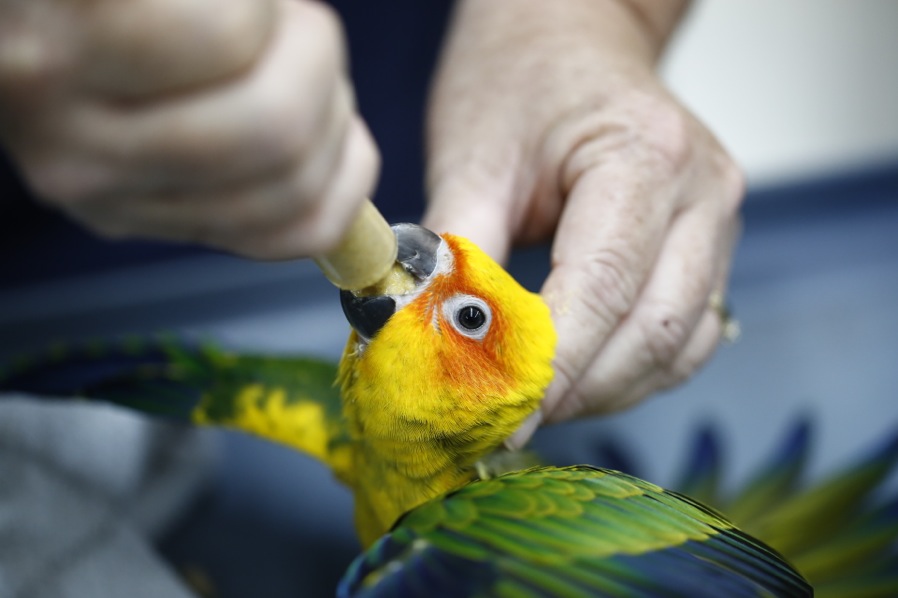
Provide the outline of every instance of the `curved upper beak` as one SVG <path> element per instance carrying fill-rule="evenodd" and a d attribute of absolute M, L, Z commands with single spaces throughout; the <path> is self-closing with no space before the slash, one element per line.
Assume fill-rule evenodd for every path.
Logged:
<path fill-rule="evenodd" d="M 397 260 L 416 281 L 416 287 L 420 287 L 436 270 L 439 248 L 443 241 L 440 237 L 428 229 L 415 224 L 401 223 L 391 227 L 397 238 L 398 249 Z M 397 302 L 393 295 L 359 295 L 351 291 L 341 290 L 340 299 L 344 314 L 350 324 L 365 341 L 370 341 L 386 323 L 396 310 Z"/>
<path fill-rule="evenodd" d="M 352 291 L 340 290 L 341 305 L 345 316 L 352 327 L 365 341 L 370 341 L 395 312 L 397 302 L 391 297 L 386 295 L 366 296 L 356 296 Z"/>

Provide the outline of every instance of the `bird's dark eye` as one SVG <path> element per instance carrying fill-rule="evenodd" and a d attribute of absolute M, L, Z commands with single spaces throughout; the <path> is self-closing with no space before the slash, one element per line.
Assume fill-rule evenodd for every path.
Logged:
<path fill-rule="evenodd" d="M 466 294 L 458 294 L 446 299 L 442 307 L 443 317 L 458 333 L 475 340 L 483 340 L 489 331 L 493 317 L 492 308 L 482 298 Z"/>
<path fill-rule="evenodd" d="M 457 320 L 460 326 L 468 330 L 473 331 L 479 329 L 486 321 L 486 316 L 481 308 L 474 305 L 468 305 L 461 308 L 457 314 Z"/>

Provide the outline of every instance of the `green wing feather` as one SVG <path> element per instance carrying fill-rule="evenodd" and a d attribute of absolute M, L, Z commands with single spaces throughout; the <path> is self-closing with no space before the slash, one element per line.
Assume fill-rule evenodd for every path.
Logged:
<path fill-rule="evenodd" d="M 408 585 L 448 576 L 447 587 L 455 589 L 462 578 L 473 584 L 460 594 L 554 595 L 554 590 L 618 596 L 664 586 L 688 587 L 686 580 L 669 576 L 686 571 L 729 589 L 727 595 L 766 595 L 765 583 L 786 584 L 788 596 L 797 587 L 775 553 L 735 529 L 722 518 L 689 499 L 626 476 L 589 468 L 534 470 L 479 482 L 414 511 L 350 569 L 342 588 L 345 595 L 385 595 L 383 588 L 399 588 L 398 595 L 434 595 L 432 583 L 416 594 Z M 17 389 L 60 396 L 77 394 L 192 423 L 240 429 L 280 442 L 319 458 L 342 477 L 351 465 L 333 363 L 301 357 L 240 354 L 167 337 L 71 346 L 55 345 L 39 356 L 13 362 L 0 371 L 0 389 Z M 898 593 L 898 500 L 875 500 L 887 475 L 898 462 L 898 435 L 865 459 L 821 483 L 805 488 L 800 481 L 809 453 L 810 425 L 802 420 L 774 456 L 739 493 L 727 497 L 720 488 L 722 464 L 718 442 L 709 428 L 701 436 L 678 489 L 727 513 L 743 529 L 779 551 L 814 584 L 817 596 L 891 597 Z"/>
<path fill-rule="evenodd" d="M 270 440 L 282 443 L 309 454 L 325 462 L 341 477 L 349 466 L 348 435 L 343 417 L 339 391 L 335 386 L 336 368 L 332 363 L 304 357 L 278 357 L 254 355 L 237 355 L 207 348 L 202 353 L 180 358 L 177 363 L 190 365 L 185 369 L 186 379 L 202 390 L 190 416 L 194 423 L 232 428 L 255 434 Z"/>
<path fill-rule="evenodd" d="M 622 473 L 583 466 L 564 468 L 538 468 L 473 483 L 411 511 L 385 536 L 352 564 L 337 593 L 342 596 L 694 596 L 811 596 L 811 591 L 801 577 L 770 548 L 735 529 L 725 518 L 697 502 Z"/>
<path fill-rule="evenodd" d="M 242 354 L 232 353 L 210 344 L 191 343 L 177 338 L 158 337 L 150 339 L 131 339 L 103 344 L 95 343 L 67 347 L 59 345 L 41 355 L 12 363 L 0 377 L 0 388 L 22 390 L 56 396 L 76 396 L 107 401 L 150 414 L 163 416 L 194 424 L 226 427 L 246 431 L 290 446 L 322 460 L 341 476 L 348 466 L 348 437 L 342 414 L 339 391 L 334 385 L 337 367 L 331 362 L 306 357 Z"/>

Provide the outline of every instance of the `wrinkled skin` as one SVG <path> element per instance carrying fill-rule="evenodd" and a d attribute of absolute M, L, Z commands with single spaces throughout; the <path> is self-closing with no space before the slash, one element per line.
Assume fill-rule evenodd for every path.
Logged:
<path fill-rule="evenodd" d="M 424 224 L 470 238 L 501 261 L 512 245 L 554 238 L 552 270 L 541 291 L 551 306 L 559 336 L 555 379 L 542 406 L 549 421 L 621 409 L 689 376 L 710 356 L 720 339 L 721 319 L 708 305 L 711 294 L 724 293 L 743 188 L 741 174 L 712 134 L 671 96 L 655 74 L 655 62 L 686 4 L 667 0 L 461 0 L 458 6 L 433 90 L 429 114 L 429 210 Z M 337 17 L 321 3 L 297 0 L 0 0 L 0 139 L 40 197 L 100 233 L 199 242 L 247 256 L 272 260 L 321 254 L 335 245 L 364 197 L 372 191 L 379 167 L 379 154 L 356 111 L 345 67 L 345 43 Z"/>
<path fill-rule="evenodd" d="M 472 239 L 497 259 L 505 259 L 511 245 L 554 238 L 551 271 L 541 291 L 552 308 L 559 337 L 555 379 L 542 405 L 543 417 L 551 421 L 621 409 L 689 376 L 711 355 L 721 335 L 721 317 L 708 305 L 711 294 L 724 291 L 738 224 L 738 209 L 743 193 L 742 175 L 717 141 L 662 85 L 655 72 L 655 59 L 679 15 L 674 3 L 652 7 L 625 7 L 622 1 L 573 0 L 549 5 L 535 0 L 470 0 L 461 3 L 432 96 L 429 126 L 429 211 L 423 223 L 435 230 L 451 230 Z"/>
<path fill-rule="evenodd" d="M 70 0 L 0 0 L 0 139 L 40 198 L 98 232 L 113 237 L 146 237 L 202 243 L 252 257 L 274 259 L 313 255 L 334 247 L 364 198 L 372 192 L 379 168 L 379 154 L 356 110 L 346 68 L 345 41 L 337 16 L 322 3 L 291 0 L 101 0 L 81 3 Z"/>

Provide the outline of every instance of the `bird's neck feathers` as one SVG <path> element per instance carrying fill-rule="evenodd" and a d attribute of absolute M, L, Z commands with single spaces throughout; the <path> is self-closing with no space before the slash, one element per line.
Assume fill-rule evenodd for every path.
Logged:
<path fill-rule="evenodd" d="M 352 440 L 353 485 L 356 501 L 356 523 L 362 543 L 366 546 L 385 532 L 402 514 L 436 496 L 461 486 L 475 478 L 475 465 L 482 457 L 496 449 L 536 407 L 538 400 L 518 394 L 515 400 L 509 401 L 509 393 L 503 396 L 484 394 L 473 399 L 463 388 L 442 387 L 445 401 L 428 401 L 439 385 L 421 380 L 417 388 L 406 379 L 403 385 L 394 380 L 375 385 L 363 399 L 352 399 L 354 392 L 344 393 L 344 412 Z M 416 409 L 411 407 L 415 397 L 423 398 Z M 493 398 L 496 405 L 487 407 Z M 407 352 L 415 353 L 411 346 Z"/>
<path fill-rule="evenodd" d="M 538 406 L 552 375 L 551 361 L 554 354 L 555 334 L 547 306 L 539 296 L 526 290 L 490 258 L 465 239 L 443 235 L 455 261 L 451 269 L 435 277 L 420 294 L 397 311 L 369 345 L 360 344 L 357 334 L 351 334 L 340 368 L 345 415 L 355 445 L 357 524 L 364 543 L 375 540 L 405 511 L 475 478 L 474 464 L 503 443 Z M 490 328 L 482 339 L 465 338 L 447 321 L 446 302 L 460 295 L 476 297 L 492 308 Z"/>

